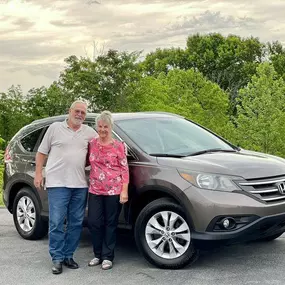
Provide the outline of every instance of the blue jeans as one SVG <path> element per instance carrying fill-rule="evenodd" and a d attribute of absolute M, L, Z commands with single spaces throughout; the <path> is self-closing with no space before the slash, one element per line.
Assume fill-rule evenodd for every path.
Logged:
<path fill-rule="evenodd" d="M 80 239 L 85 211 L 88 188 L 77 188 L 55 187 L 47 188 L 49 204 L 49 252 L 53 262 L 56 261 L 62 262 L 66 258 L 71 258 L 79 243 Z M 65 219 L 66 221 L 66 227 L 65 224 Z"/>

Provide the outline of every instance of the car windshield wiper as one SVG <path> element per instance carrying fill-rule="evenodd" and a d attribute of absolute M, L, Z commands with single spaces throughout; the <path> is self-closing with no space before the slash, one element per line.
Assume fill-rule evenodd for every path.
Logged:
<path fill-rule="evenodd" d="M 186 156 L 184 155 L 179 154 L 175 154 L 159 153 L 152 153 L 148 155 L 151 155 L 149 156 L 162 157 L 166 157 L 181 158 Z"/>
<path fill-rule="evenodd" d="M 231 150 L 227 150 L 218 148 L 214 148 L 212 149 L 208 149 L 192 153 L 187 156 L 194 156 L 203 154 L 207 153 L 218 152 L 236 152 L 238 151 L 233 149 Z"/>

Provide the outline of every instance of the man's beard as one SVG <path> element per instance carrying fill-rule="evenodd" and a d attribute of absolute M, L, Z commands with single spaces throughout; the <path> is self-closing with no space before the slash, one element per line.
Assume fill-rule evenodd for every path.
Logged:
<path fill-rule="evenodd" d="M 74 125 L 79 126 L 83 123 L 83 119 L 71 118 L 70 119 L 71 121 Z"/>

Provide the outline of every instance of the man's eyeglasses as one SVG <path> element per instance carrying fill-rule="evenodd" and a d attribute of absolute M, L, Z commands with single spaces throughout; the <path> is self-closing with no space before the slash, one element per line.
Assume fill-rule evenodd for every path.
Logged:
<path fill-rule="evenodd" d="M 80 114 L 86 116 L 86 112 L 84 111 L 82 111 L 78 109 L 73 109 L 76 114 Z"/>

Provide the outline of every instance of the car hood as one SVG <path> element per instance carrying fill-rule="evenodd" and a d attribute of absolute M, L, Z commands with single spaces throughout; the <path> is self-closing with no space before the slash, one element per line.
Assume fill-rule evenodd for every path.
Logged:
<path fill-rule="evenodd" d="M 208 153 L 195 156 L 191 156 L 183 158 L 170 158 L 158 157 L 157 160 L 160 165 L 174 167 L 178 169 L 184 169 L 201 172 L 238 176 L 248 179 L 260 178 L 285 175 L 285 160 L 281 158 L 261 153 L 243 150 L 235 153 L 219 152 Z"/>

